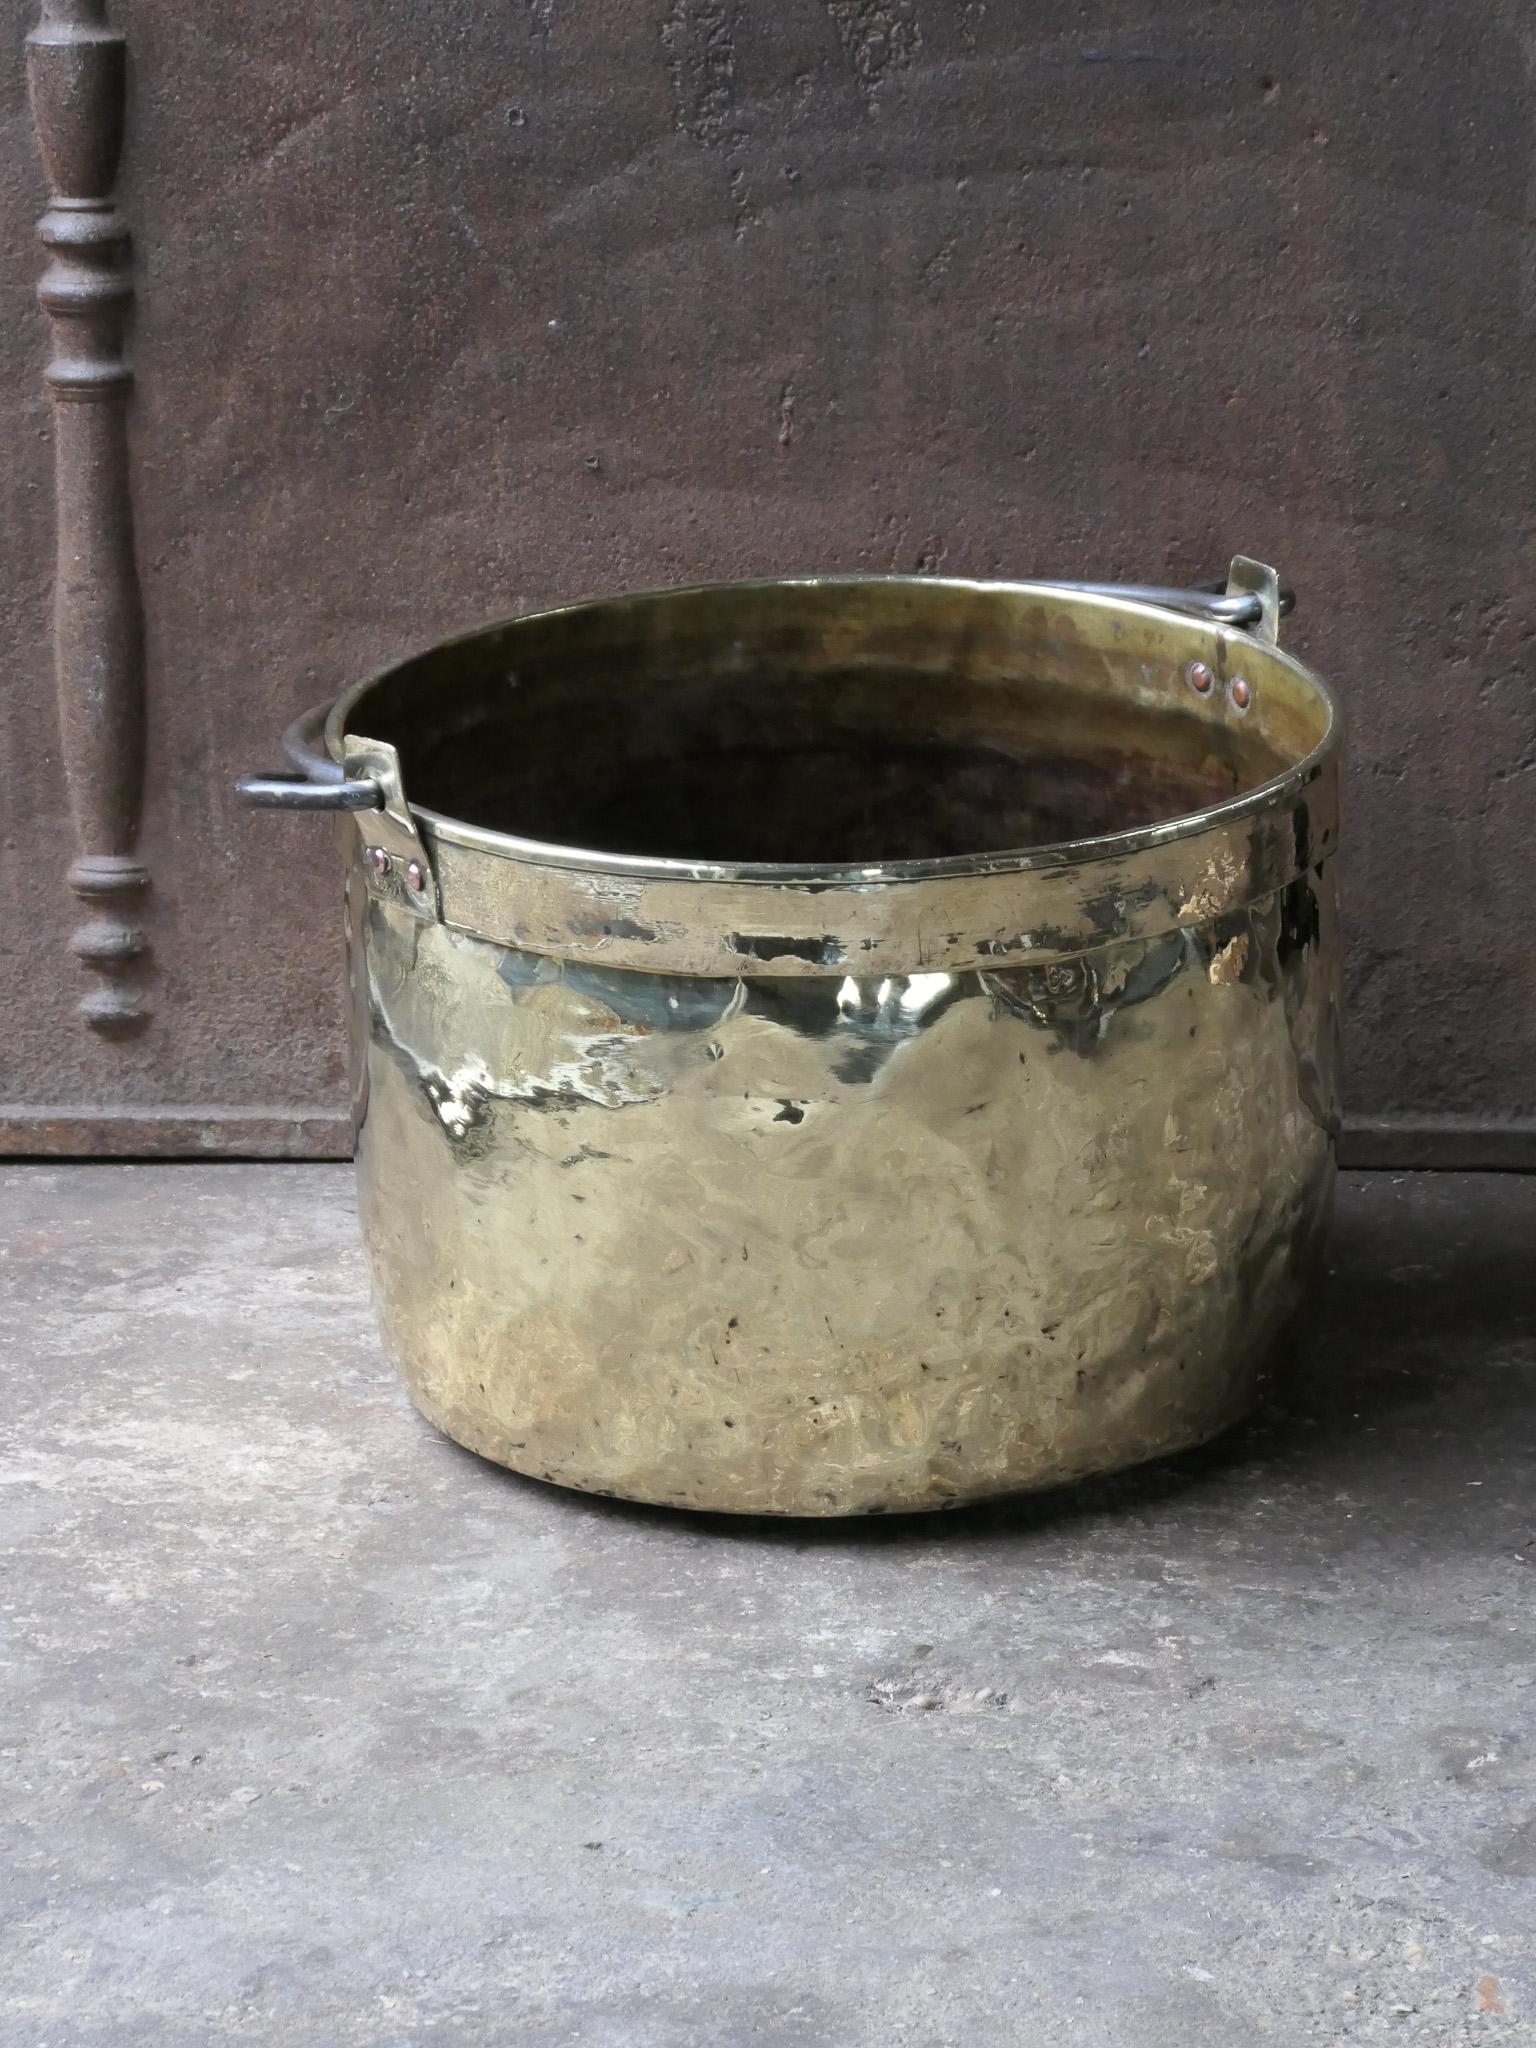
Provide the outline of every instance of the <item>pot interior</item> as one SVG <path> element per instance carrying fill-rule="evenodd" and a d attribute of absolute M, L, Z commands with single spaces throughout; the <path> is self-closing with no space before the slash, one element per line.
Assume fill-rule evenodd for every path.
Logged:
<path fill-rule="evenodd" d="M 613 600 L 523 619 L 432 651 L 381 678 L 351 705 L 346 729 L 396 745 L 409 801 L 444 818 L 523 839 L 611 854 L 711 862 L 851 865 L 987 854 L 1113 835 L 1196 813 L 1268 782 L 1317 747 L 1329 728 L 1328 706 L 1305 673 L 1269 649 L 1237 643 L 1253 704 L 1246 716 L 1232 702 L 1230 639 L 1198 622 L 1141 615 L 1025 588 L 889 579 L 731 586 Z M 1202 699 L 1186 679 L 1196 657 L 1217 669 L 1216 686 Z"/>

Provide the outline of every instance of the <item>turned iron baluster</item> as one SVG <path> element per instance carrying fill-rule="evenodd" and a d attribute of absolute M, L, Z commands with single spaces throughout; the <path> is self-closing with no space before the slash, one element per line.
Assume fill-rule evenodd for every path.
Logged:
<path fill-rule="evenodd" d="M 127 232 L 113 197 L 124 123 L 125 39 L 107 21 L 105 0 L 43 0 L 40 19 L 27 39 L 28 80 L 34 123 L 50 193 L 37 233 L 50 257 L 37 292 L 50 323 L 53 354 L 44 371 L 54 411 L 57 551 L 54 609 L 55 672 L 62 755 L 78 849 L 67 878 L 88 913 L 69 943 L 77 958 L 104 979 L 79 1004 L 85 1022 L 104 1034 L 126 1034 L 142 1026 L 148 1014 L 137 977 L 149 947 L 134 915 L 150 878 L 137 852 L 144 761 L 144 675 L 142 615 L 133 543 L 125 411 L 131 376 L 124 357 L 124 333 L 132 292 L 126 258 Z"/>

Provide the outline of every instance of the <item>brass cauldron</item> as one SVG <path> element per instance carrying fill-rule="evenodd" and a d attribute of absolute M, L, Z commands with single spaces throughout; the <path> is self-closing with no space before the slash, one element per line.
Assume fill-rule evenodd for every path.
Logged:
<path fill-rule="evenodd" d="M 942 1507 L 1118 1467 L 1206 1440 L 1244 1412 L 1309 1278 L 1332 1183 L 1337 1009 L 1333 891 L 1339 720 L 1324 685 L 1275 644 L 1281 599 L 1273 572 L 1240 558 L 1225 594 L 893 578 L 780 581 L 620 597 L 511 621 L 431 650 L 351 689 L 288 736 L 298 776 L 243 783 L 250 801 L 346 810 L 357 1156 L 363 1222 L 384 1334 L 419 1408 L 454 1439 L 512 1468 L 572 1487 L 699 1509 L 815 1515 Z"/>

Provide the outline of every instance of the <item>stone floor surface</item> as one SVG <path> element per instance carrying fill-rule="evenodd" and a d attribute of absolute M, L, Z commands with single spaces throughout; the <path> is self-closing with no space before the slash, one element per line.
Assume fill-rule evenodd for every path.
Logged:
<path fill-rule="evenodd" d="M 1295 2048 L 1309 2043 L 1536 2044 L 1536 1179 L 1364 1176 L 1344 1186 L 1330 1311 L 1297 1382 L 1248 1430 L 1198 1456 L 1058 1497 L 924 1521 L 762 1525 L 620 1507 L 517 1480 L 454 1448 L 413 1414 L 375 1344 L 346 1170 L 322 1166 L 17 1167 L 0 1173 L 4 1685 L 0 1693 L 0 2042 L 36 2048 L 477 2044 L 583 2048 Z"/>

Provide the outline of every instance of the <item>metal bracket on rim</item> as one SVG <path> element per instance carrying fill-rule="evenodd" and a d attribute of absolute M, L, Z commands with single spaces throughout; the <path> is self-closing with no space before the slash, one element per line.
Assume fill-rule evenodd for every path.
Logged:
<path fill-rule="evenodd" d="M 1225 594 L 1227 598 L 1243 597 L 1258 600 L 1258 616 L 1243 628 L 1257 639 L 1269 645 L 1278 645 L 1279 618 L 1294 605 L 1294 594 L 1281 589 L 1276 570 L 1251 558 L 1236 555 L 1231 562 Z"/>
<path fill-rule="evenodd" d="M 356 816 L 364 850 L 364 870 L 370 894 L 399 905 L 424 921 L 440 921 L 440 902 L 435 873 L 402 790 L 398 753 L 392 744 L 345 734 L 342 762 L 334 760 L 324 744 L 324 730 L 332 705 L 328 702 L 301 715 L 282 733 L 282 749 L 296 773 L 245 777 L 236 784 L 236 791 L 247 804 L 265 808 L 352 813 Z"/>
<path fill-rule="evenodd" d="M 436 876 L 402 789 L 398 752 L 392 744 L 348 734 L 342 740 L 346 786 L 371 787 L 379 791 L 379 807 L 357 815 L 356 823 L 363 843 L 365 880 L 371 895 L 399 905 L 424 921 L 440 922 L 441 912 Z"/>

